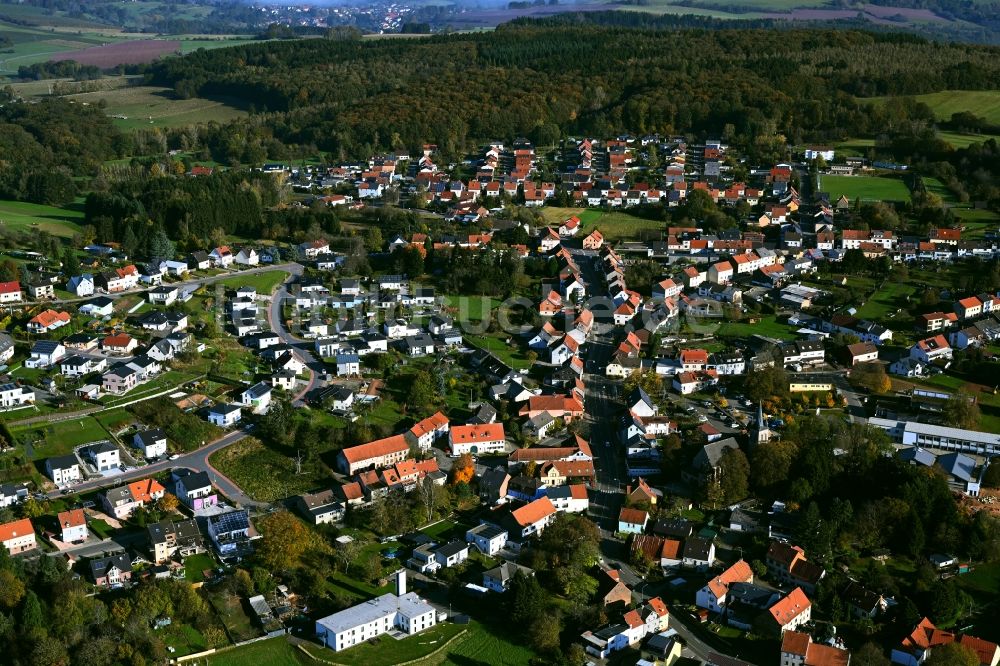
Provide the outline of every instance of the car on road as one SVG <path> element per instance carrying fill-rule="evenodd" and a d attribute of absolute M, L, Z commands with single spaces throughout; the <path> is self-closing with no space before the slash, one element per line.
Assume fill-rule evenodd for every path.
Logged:
<path fill-rule="evenodd" d="M 741 428 L 742 424 L 734 420 L 729 423 L 729 427 L 735 429 Z"/>
<path fill-rule="evenodd" d="M 62 495 L 67 495 L 73 493 L 72 489 L 68 488 L 64 488 L 60 491 Z"/>
<path fill-rule="evenodd" d="M 178 459 L 180 456 L 180 454 L 176 454 L 176 453 L 169 456 L 168 460 L 172 460 L 171 461 Z"/>
<path fill-rule="evenodd" d="M 698 419 L 699 422 L 704 423 L 708 421 L 708 417 L 707 416 L 703 414 L 699 414 Z"/>

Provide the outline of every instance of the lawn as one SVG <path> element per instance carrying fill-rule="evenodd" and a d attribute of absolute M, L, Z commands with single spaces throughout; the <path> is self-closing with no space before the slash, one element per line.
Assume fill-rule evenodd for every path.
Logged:
<path fill-rule="evenodd" d="M 290 456 L 278 452 L 266 446 L 255 438 L 246 438 L 215 453 L 210 457 L 211 464 L 220 472 L 237 484 L 247 495 L 256 500 L 270 502 L 306 492 L 315 488 L 328 480 L 322 472 L 307 463 L 303 465 L 303 474 L 295 475 L 295 462 Z"/>
<path fill-rule="evenodd" d="M 283 637 L 278 637 L 223 651 L 201 660 L 208 666 L 244 666 L 248 664 L 265 664 L 269 666 L 295 666 L 310 665 L 321 663 L 311 659 L 293 646 Z M 310 650 L 318 655 L 322 654 L 324 658 L 329 658 L 333 654 L 314 646 L 310 646 Z"/>
<path fill-rule="evenodd" d="M 481 335 L 466 334 L 465 338 L 470 344 L 490 352 L 513 369 L 518 370 L 527 368 L 531 365 L 516 342 L 509 344 L 505 341 L 509 336 L 500 332 L 504 339 L 489 334 Z"/>
<path fill-rule="evenodd" d="M 885 321 L 900 308 L 905 308 L 908 300 L 917 290 L 911 283 L 886 282 L 884 286 L 858 310 L 857 317 L 879 321 Z"/>
<path fill-rule="evenodd" d="M 897 201 L 908 201 L 911 195 L 909 190 L 902 180 L 895 178 L 867 176 L 847 176 L 821 175 L 820 180 L 820 191 L 828 193 L 833 201 L 845 194 L 852 202 L 857 199 L 868 200 Z"/>
<path fill-rule="evenodd" d="M 447 307 L 454 309 L 457 321 L 472 320 L 480 321 L 484 319 L 493 311 L 499 309 L 501 302 L 497 299 L 490 298 L 482 296 L 469 296 L 449 295 L 445 297 L 445 303 Z"/>
<path fill-rule="evenodd" d="M 365 664 L 365 666 L 393 666 L 400 663 L 422 658 L 441 648 L 444 643 L 465 631 L 465 626 L 447 623 L 443 623 L 412 636 L 399 640 L 383 635 L 374 645 L 367 642 L 337 654 L 336 661 L 347 664 Z M 457 650 L 465 641 L 464 637 L 452 645 Z M 490 660 L 488 664 L 501 663 Z M 315 652 L 310 645 L 310 651 Z"/>
<path fill-rule="evenodd" d="M 874 139 L 864 139 L 852 138 L 835 145 L 837 155 L 842 157 L 849 156 L 862 156 L 866 155 L 869 149 L 874 148 L 875 144 Z"/>
<path fill-rule="evenodd" d="M 113 408 L 115 409 L 106 410 L 95 414 L 94 417 L 100 424 L 110 432 L 112 429 L 116 429 L 124 425 L 135 421 L 135 418 L 124 408 Z"/>
<path fill-rule="evenodd" d="M 222 124 L 247 114 L 228 101 L 199 98 L 177 99 L 170 88 L 148 86 L 129 87 L 70 95 L 68 99 L 84 103 L 97 104 L 103 101 L 106 105 L 105 112 L 119 128 L 127 130 L 152 127 L 168 128 L 216 121 Z"/>
<path fill-rule="evenodd" d="M 182 656 L 205 650 L 208 646 L 204 636 L 194 628 L 188 625 L 173 624 L 158 630 L 160 636 L 166 646 L 174 648 L 174 656 Z"/>
<path fill-rule="evenodd" d="M 741 338 L 756 335 L 760 335 L 772 338 L 788 340 L 792 340 L 796 338 L 794 331 L 787 325 L 779 322 L 773 317 L 763 317 L 755 323 L 743 322 L 721 322 L 715 335 L 721 338 Z"/>
<path fill-rule="evenodd" d="M 205 581 L 204 570 L 213 570 L 216 566 L 215 560 L 208 553 L 202 553 L 187 557 L 184 561 L 186 580 L 193 583 Z"/>
<path fill-rule="evenodd" d="M 650 237 L 657 239 L 666 228 L 664 221 L 646 219 L 621 211 L 607 211 L 591 208 L 586 209 L 574 208 L 544 207 L 541 212 L 548 224 L 557 224 L 574 215 L 581 219 L 582 233 L 588 234 L 595 229 L 599 229 L 605 238 L 612 241 L 629 240 L 638 240 Z"/>
<path fill-rule="evenodd" d="M 97 519 L 93 520 L 89 520 L 88 523 L 90 530 L 100 538 L 103 539 L 110 537 L 113 531 L 109 524 L 102 519 Z"/>
<path fill-rule="evenodd" d="M 279 284 L 285 280 L 288 276 L 287 272 L 280 270 L 273 270 L 260 273 L 245 275 L 239 275 L 222 280 L 220 283 L 227 288 L 232 289 L 237 289 L 245 286 L 254 287 L 259 294 L 268 295 Z"/>
<path fill-rule="evenodd" d="M 469 664 L 489 664 L 493 666 L 519 666 L 530 662 L 536 655 L 520 641 L 515 642 L 492 632 L 478 622 L 471 622 L 466 628 L 466 632 L 454 645 L 445 651 L 443 660 L 439 662 L 433 659 L 424 662 L 428 666 L 432 663 L 453 664 L 457 666 Z"/>
<path fill-rule="evenodd" d="M 69 238 L 80 231 L 83 215 L 82 210 L 63 208 L 17 201 L 0 201 L 0 225 L 22 231 L 33 233 L 44 231 L 56 236 Z"/>
<path fill-rule="evenodd" d="M 79 419 L 20 427 L 11 428 L 13 436 L 26 445 L 30 442 L 32 451 L 31 459 L 36 460 L 70 453 L 77 446 L 87 443 L 109 439 L 108 433 L 94 417 L 86 416 Z"/>

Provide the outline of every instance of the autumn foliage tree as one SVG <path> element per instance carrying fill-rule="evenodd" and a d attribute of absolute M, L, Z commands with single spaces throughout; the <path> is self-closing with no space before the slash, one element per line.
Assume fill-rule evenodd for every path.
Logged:
<path fill-rule="evenodd" d="M 265 537 L 256 552 L 263 564 L 273 571 L 287 570 L 297 565 L 312 543 L 313 536 L 303 523 L 287 511 L 279 511 L 258 521 L 258 526 Z"/>
<path fill-rule="evenodd" d="M 452 485 L 469 484 L 474 476 L 475 469 L 473 460 L 470 454 L 466 453 L 459 456 L 456 460 L 452 468 L 451 475 L 451 481 Z"/>

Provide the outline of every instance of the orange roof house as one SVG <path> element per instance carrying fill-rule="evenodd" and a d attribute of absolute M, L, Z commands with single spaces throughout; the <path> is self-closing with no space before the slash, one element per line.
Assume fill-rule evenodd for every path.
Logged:
<path fill-rule="evenodd" d="M 135 500 L 144 503 L 151 502 L 163 496 L 165 489 L 157 480 L 151 478 L 149 479 L 143 479 L 129 484 L 129 489 L 132 495 Z"/>

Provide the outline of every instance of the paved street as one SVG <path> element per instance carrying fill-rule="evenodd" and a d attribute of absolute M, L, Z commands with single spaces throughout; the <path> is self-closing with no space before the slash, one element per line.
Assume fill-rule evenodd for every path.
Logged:
<path fill-rule="evenodd" d="M 296 407 L 305 405 L 305 398 L 316 385 L 319 373 L 323 371 L 323 363 L 313 355 L 311 342 L 294 337 L 285 325 L 283 314 L 283 304 L 289 296 L 287 286 L 303 272 L 303 266 L 293 263 L 294 269 L 290 270 L 291 274 L 286 282 L 278 286 L 271 296 L 271 301 L 267 310 L 267 319 L 271 330 L 275 333 L 287 344 L 295 348 L 302 361 L 307 367 L 309 374 L 309 379 L 306 386 L 293 398 L 293 403 Z"/>
<path fill-rule="evenodd" d="M 241 429 L 229 433 L 218 439 L 203 446 L 195 451 L 182 455 L 176 459 L 163 461 L 131 470 L 113 477 L 93 480 L 78 484 L 72 487 L 73 494 L 94 490 L 114 487 L 131 481 L 174 469 L 185 468 L 195 471 L 206 471 L 218 489 L 233 502 L 246 507 L 258 507 L 267 505 L 255 501 L 246 496 L 238 486 L 211 466 L 208 459 L 214 453 L 248 436 L 248 431 Z M 62 496 L 62 491 L 57 490 L 48 493 L 48 497 L 55 498 Z"/>

